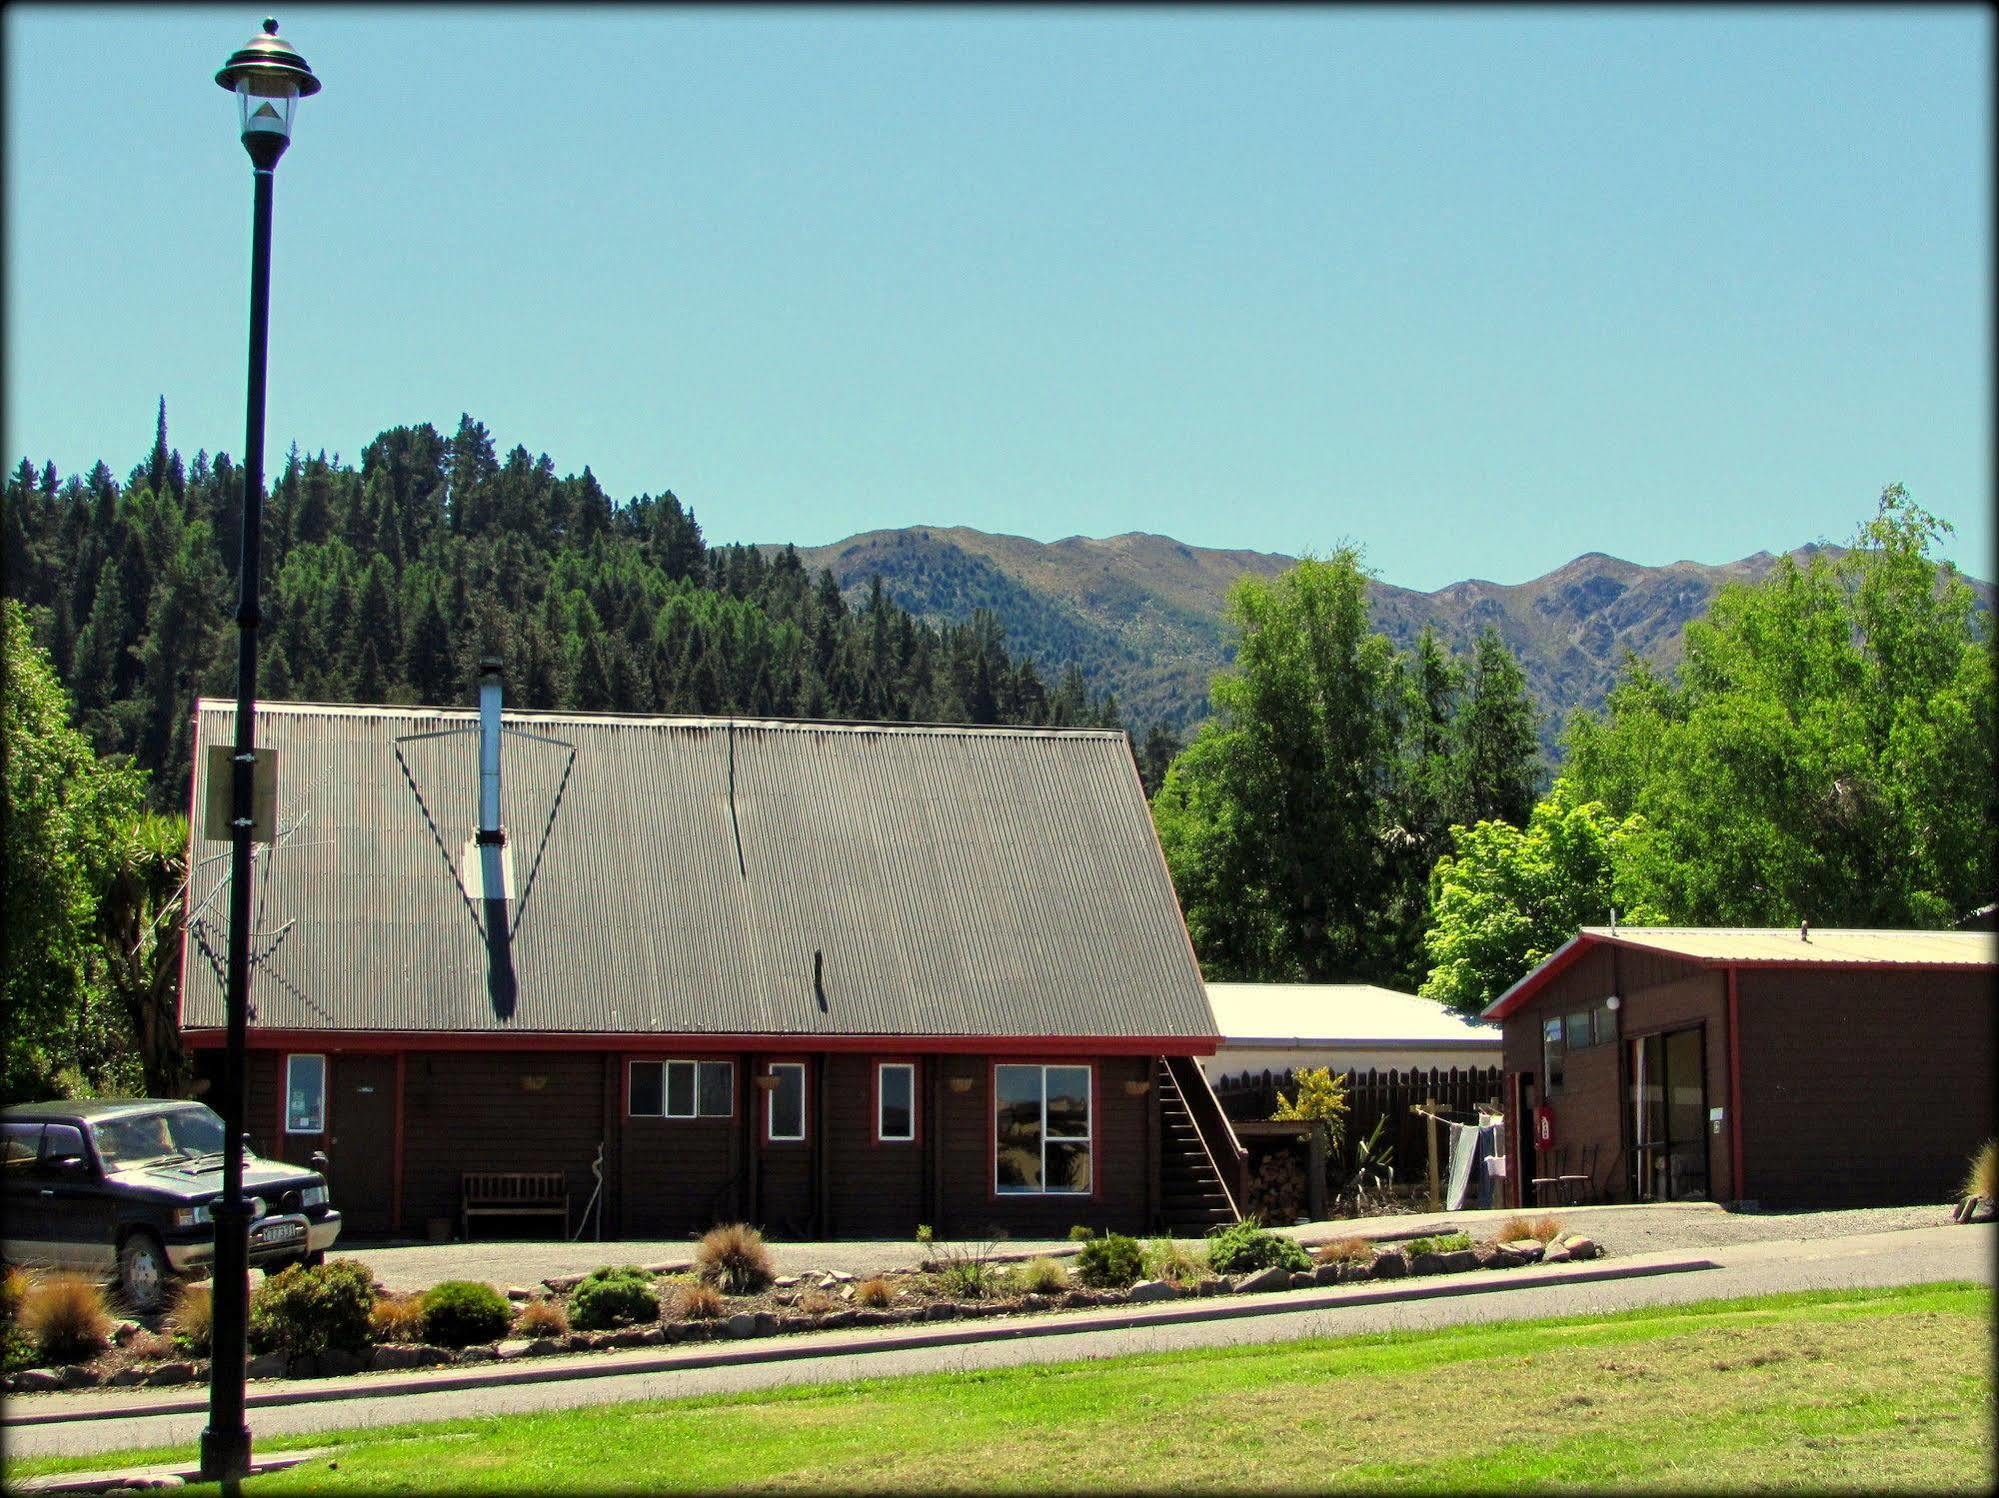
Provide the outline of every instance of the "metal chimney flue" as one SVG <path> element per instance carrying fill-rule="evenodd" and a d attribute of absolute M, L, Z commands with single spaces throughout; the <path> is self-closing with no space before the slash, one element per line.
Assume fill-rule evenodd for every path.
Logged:
<path fill-rule="evenodd" d="M 485 657 L 480 662 L 479 708 L 480 712 L 480 785 L 477 842 L 482 846 L 503 846 L 506 840 L 501 818 L 502 663 L 498 657 Z"/>

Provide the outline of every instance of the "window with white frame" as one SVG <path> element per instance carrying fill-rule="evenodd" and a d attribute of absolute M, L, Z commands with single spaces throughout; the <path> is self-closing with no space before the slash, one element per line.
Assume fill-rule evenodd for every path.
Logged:
<path fill-rule="evenodd" d="M 1091 1069 L 1088 1065 L 1001 1064 L 994 1067 L 995 1121 L 995 1187 L 1000 1194 L 1087 1194 L 1092 1190 Z"/>
<path fill-rule="evenodd" d="M 326 1056 L 318 1054 L 292 1054 L 286 1060 L 286 1134 L 313 1135 L 324 1133 L 326 1126 Z"/>
<path fill-rule="evenodd" d="M 909 1142 L 914 1140 L 914 1064 L 885 1062 L 878 1065 L 877 1084 L 877 1125 L 876 1138 L 878 1142 Z"/>
<path fill-rule="evenodd" d="M 630 1062 L 628 1113 L 632 1116 L 689 1119 L 700 1117 L 728 1117 L 733 1115 L 733 1063 L 728 1061 L 678 1060 Z"/>
<path fill-rule="evenodd" d="M 805 1139 L 805 1067 L 803 1063 L 772 1063 L 768 1070 L 777 1083 L 767 1093 L 767 1139 L 774 1142 L 796 1142 Z"/>

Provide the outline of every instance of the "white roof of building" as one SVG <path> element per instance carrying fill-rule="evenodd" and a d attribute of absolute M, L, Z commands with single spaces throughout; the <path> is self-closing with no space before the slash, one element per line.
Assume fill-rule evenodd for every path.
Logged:
<path fill-rule="evenodd" d="M 1210 982 L 1206 988 L 1224 1046 L 1266 1045 L 1289 1046 L 1298 1044 L 1396 1046 L 1430 1049 L 1473 1047 L 1497 1050 L 1501 1043 L 1500 1027 L 1465 1019 L 1433 1000 L 1368 984 L 1267 984 Z"/>

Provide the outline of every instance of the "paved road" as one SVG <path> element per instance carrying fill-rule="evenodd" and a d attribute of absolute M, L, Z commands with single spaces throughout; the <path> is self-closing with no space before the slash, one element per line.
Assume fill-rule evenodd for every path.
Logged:
<path fill-rule="evenodd" d="M 1138 1329 L 1088 1331 L 930 1349 L 843 1354 L 785 1362 L 621 1375 L 480 1389 L 415 1393 L 253 1409 L 250 1423 L 261 1450 L 273 1450 L 322 1430 L 747 1390 L 800 1382 L 984 1368 L 1153 1351 L 1595 1312 L 1783 1290 L 1891 1285 L 1961 1278 L 1994 1284 L 1999 1228 L 1985 1226 L 1908 1229 L 1846 1237 L 1780 1240 L 1715 1248 L 1705 1254 L 1719 1267 L 1698 1272 L 1374 1305 L 1360 1305 Z M 195 1440 L 206 1419 L 197 1413 L 8 1428 L 5 1445 L 13 1455 L 82 1454 Z M 1632 1264 L 1685 1256 L 1660 1253 L 1617 1261 Z"/>
<path fill-rule="evenodd" d="M 1804 1239 L 1947 1224 L 1949 1207 L 1888 1208 L 1797 1214 L 1736 1214 L 1706 1202 L 1559 1209 L 1557 1214 L 1575 1230 L 1593 1235 L 1619 1255 L 1780 1239 Z M 694 1246 L 688 1239 L 569 1244 L 534 1240 L 356 1248 L 349 1254 L 368 1263 L 385 1286 L 398 1292 L 425 1289 L 443 1279 L 472 1278 L 500 1285 L 534 1285 L 548 1276 L 583 1273 L 606 1262 L 652 1264 L 687 1261 Z M 915 1265 L 937 1249 L 902 1241 L 774 1242 L 769 1246 L 781 1274 L 830 1269 L 862 1274 Z M 1481 1236 L 1514 1212 L 1466 1211 L 1314 1223 L 1283 1230 L 1310 1243 L 1354 1233 L 1379 1234 L 1465 1230 Z M 1069 1252 L 1074 1246 L 1065 1241 L 1010 1241 L 997 1246 L 1008 1253 Z"/>

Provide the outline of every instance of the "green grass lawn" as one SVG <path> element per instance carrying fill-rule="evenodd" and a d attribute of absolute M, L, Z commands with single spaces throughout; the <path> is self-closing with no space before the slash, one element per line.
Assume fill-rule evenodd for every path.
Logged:
<path fill-rule="evenodd" d="M 1775 1486 L 1854 1491 L 1989 1489 L 1994 1480 L 1991 1290 L 1956 1283 L 1894 1289 L 1814 1292 L 1621 1313 L 786 1388 L 754 1393 L 259 1440 L 260 1449 L 338 1446 L 310 1463 L 245 1484 L 253 1492 L 647 1491 L 760 1487 L 856 1490 L 1186 1489 L 1492 1491 L 1553 1487 L 1728 1491 Z M 14 1476 L 190 1458 L 175 1450 L 12 1463 Z"/>

